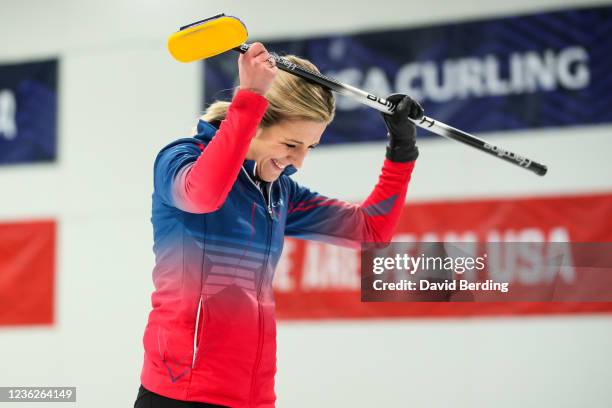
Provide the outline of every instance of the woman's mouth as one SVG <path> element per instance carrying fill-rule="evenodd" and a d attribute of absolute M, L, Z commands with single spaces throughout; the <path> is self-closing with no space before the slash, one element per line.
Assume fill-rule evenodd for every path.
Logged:
<path fill-rule="evenodd" d="M 271 161 L 275 167 L 279 170 L 285 170 L 283 169 L 287 166 L 286 165 L 282 165 L 275 160 L 276 159 L 271 159 Z"/>

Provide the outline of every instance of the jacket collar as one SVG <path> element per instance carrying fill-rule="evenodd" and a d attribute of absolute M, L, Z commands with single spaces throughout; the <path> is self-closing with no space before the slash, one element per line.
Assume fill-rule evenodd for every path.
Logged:
<path fill-rule="evenodd" d="M 207 122 L 200 119 L 197 125 L 197 134 L 195 138 L 202 141 L 206 144 L 210 142 L 218 129 L 210 123 Z M 256 164 L 255 160 L 245 160 L 243 163 L 243 167 L 244 167 L 249 176 L 254 177 Z M 297 170 L 294 166 L 290 165 L 283 170 L 282 175 L 290 176 L 297 172 Z"/>

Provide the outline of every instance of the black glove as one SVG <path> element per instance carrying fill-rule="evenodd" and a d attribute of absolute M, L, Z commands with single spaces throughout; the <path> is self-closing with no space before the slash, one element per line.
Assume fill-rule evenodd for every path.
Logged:
<path fill-rule="evenodd" d="M 389 141 L 386 153 L 386 157 L 393 162 L 407 162 L 416 160 L 419 154 L 416 144 L 416 126 L 409 118 L 417 120 L 423 117 L 424 111 L 420 104 L 404 94 L 393 94 L 387 97 L 387 100 L 397 104 L 397 108 L 393 114 L 389 114 L 381 113 L 388 131 Z"/>

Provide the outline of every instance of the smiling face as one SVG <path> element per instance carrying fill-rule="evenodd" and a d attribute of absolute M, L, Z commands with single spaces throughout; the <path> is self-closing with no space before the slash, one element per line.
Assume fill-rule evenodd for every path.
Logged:
<path fill-rule="evenodd" d="M 258 177 L 267 182 L 272 182 L 278 178 L 286 166 L 291 165 L 299 169 L 302 165 L 305 157 L 311 149 L 318 145 L 322 134 L 326 127 L 326 123 L 307 120 L 287 120 L 266 128 L 259 128 L 256 135 L 252 140 L 246 158 L 250 160 L 255 160 L 257 164 L 256 169 Z"/>

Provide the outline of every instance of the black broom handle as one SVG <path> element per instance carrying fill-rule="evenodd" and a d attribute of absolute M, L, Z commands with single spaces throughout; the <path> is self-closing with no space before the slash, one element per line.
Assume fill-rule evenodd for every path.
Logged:
<path fill-rule="evenodd" d="M 418 126 L 436 134 L 468 145 L 484 152 L 531 171 L 541 176 L 545 175 L 547 171 L 547 166 L 510 151 L 489 143 L 468 133 L 445 124 L 430 117 L 425 116 L 421 119 L 412 121 Z M 396 108 L 395 104 L 387 100 L 368 93 L 362 90 L 321 74 L 301 67 L 274 53 L 269 53 L 275 60 L 278 68 L 284 71 L 328 88 L 342 95 L 349 96 L 364 104 L 384 113 L 391 114 Z M 233 49 L 244 54 L 249 48 L 250 44 L 244 44 Z"/>

